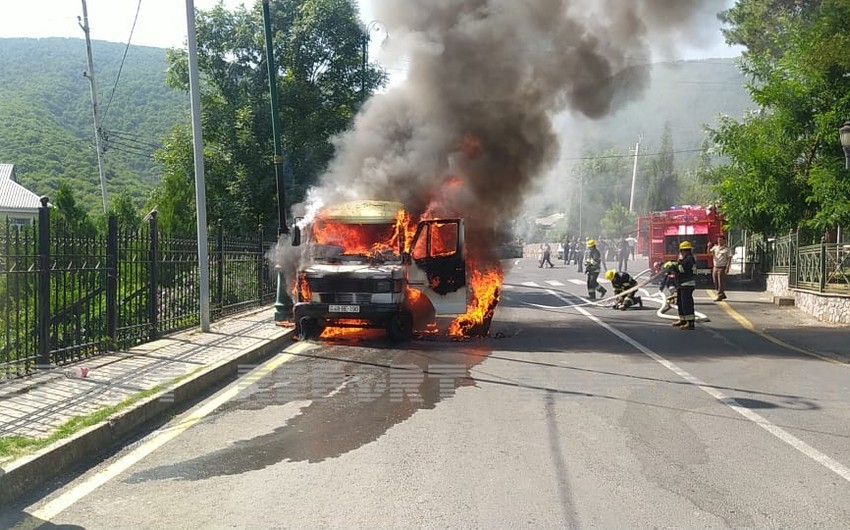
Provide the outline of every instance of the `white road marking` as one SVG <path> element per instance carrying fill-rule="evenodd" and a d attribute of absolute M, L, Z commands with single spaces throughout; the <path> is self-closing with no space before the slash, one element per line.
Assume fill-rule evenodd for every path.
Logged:
<path fill-rule="evenodd" d="M 749 409 L 741 406 L 732 398 L 727 396 L 718 390 L 707 385 L 707 384 L 617 329 L 604 322 L 583 308 L 578 306 L 574 308 L 588 318 L 625 342 L 629 344 L 694 386 L 698 388 L 747 419 L 754 423 L 801 453 L 835 473 L 846 481 L 850 483 L 850 469 L 769 421 L 765 418 Z M 572 305 L 571 301 L 550 289 L 549 293 L 561 299 L 566 303 Z"/>
<path fill-rule="evenodd" d="M 546 280 L 545 283 L 552 286 L 563 286 L 566 285 L 557 280 Z"/>
<path fill-rule="evenodd" d="M 526 281 L 528 282 L 522 282 L 522 284 L 521 285 L 529 287 L 539 287 L 539 286 L 536 282 L 530 281 Z"/>
<path fill-rule="evenodd" d="M 284 363 L 292 359 L 297 354 L 319 346 L 306 342 L 299 342 L 287 347 L 284 351 L 244 376 L 237 381 L 181 416 L 179 421 L 173 422 L 171 426 L 153 433 L 137 447 L 102 470 L 31 513 L 34 518 L 47 522 L 92 492 L 187 430 L 222 405 L 236 396 L 257 381 Z"/>
<path fill-rule="evenodd" d="M 572 279 L 567 280 L 571 283 L 578 285 L 586 285 L 586 280 Z"/>

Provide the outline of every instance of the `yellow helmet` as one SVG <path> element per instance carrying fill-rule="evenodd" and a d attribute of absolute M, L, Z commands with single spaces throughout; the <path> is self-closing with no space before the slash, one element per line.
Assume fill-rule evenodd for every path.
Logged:
<path fill-rule="evenodd" d="M 587 247 L 591 247 L 596 246 L 596 244 L 595 240 L 591 239 L 588 239 L 586 243 Z"/>
<path fill-rule="evenodd" d="M 613 269 L 609 269 L 605 274 L 605 278 L 610 281 L 613 279 L 616 273 L 617 272 Z"/>
<path fill-rule="evenodd" d="M 691 250 L 694 248 L 693 247 L 689 241 L 682 241 L 679 245 L 679 250 Z"/>

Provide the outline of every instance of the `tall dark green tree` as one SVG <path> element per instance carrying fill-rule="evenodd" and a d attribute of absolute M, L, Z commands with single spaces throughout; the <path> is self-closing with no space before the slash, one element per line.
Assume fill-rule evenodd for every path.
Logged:
<path fill-rule="evenodd" d="M 52 202 L 54 208 L 51 214 L 51 220 L 54 226 L 61 229 L 63 231 L 76 237 L 91 237 L 97 234 L 97 230 L 94 223 L 84 208 L 79 205 L 76 198 L 72 187 L 66 180 L 60 183 L 55 199 Z"/>
<path fill-rule="evenodd" d="M 251 10 L 241 7 L 231 12 L 221 5 L 197 15 L 199 63 L 203 81 L 202 94 L 203 126 L 209 219 L 223 219 L 228 229 L 254 230 L 259 221 L 272 233 L 277 227 L 277 208 L 268 84 L 260 1 Z M 279 76 L 278 81 L 283 144 L 287 174 L 287 204 L 299 201 L 334 154 L 330 138 L 348 128 L 361 100 L 361 23 L 353 0 L 278 0 L 270 4 L 275 56 Z M 176 131 L 161 157 L 172 160 L 164 178 L 185 184 L 187 177 L 176 177 L 183 168 L 191 168 L 191 149 L 187 150 L 181 131 Z M 186 50 L 168 50 L 168 80 L 170 85 L 189 89 Z M 383 85 L 387 76 L 371 64 L 365 73 L 367 90 L 371 92 Z M 177 200 L 160 192 L 158 200 Z M 160 208 L 162 219 L 166 223 L 164 209 Z"/>
<path fill-rule="evenodd" d="M 647 164 L 648 177 L 647 182 L 646 211 L 660 211 L 668 209 L 676 200 L 678 196 L 678 186 L 677 177 L 674 166 L 674 154 L 672 132 L 670 123 L 666 122 L 662 133 L 661 144 L 658 154 L 651 157 Z"/>
<path fill-rule="evenodd" d="M 717 187 L 726 216 L 733 224 L 764 233 L 778 233 L 802 224 L 817 229 L 850 224 L 850 175 L 845 169 L 837 131 L 850 114 L 850 56 L 844 52 L 850 44 L 850 4 L 844 0 L 799 1 L 795 2 L 740 0 L 722 16 L 730 26 L 726 31 L 727 42 L 746 46 L 748 50 L 741 62 L 742 69 L 750 80 L 749 91 L 760 109 L 739 121 L 725 117 L 711 133 L 720 153 L 728 157 L 731 162 L 716 169 Z"/>

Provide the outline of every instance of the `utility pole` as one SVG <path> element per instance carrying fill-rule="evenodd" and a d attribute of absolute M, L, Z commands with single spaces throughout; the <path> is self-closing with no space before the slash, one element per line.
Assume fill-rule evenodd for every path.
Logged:
<path fill-rule="evenodd" d="M 210 332 L 210 296 L 209 259 L 207 229 L 205 187 L 202 131 L 197 50 L 197 40 L 195 22 L 194 4 L 193 0 L 186 0 L 188 59 L 192 123 L 196 197 L 199 276 L 199 284 L 200 298 L 199 302 L 201 331 Z"/>
<path fill-rule="evenodd" d="M 90 84 L 91 97 L 95 132 L 95 142 L 100 183 L 102 194 L 103 212 L 108 213 L 108 204 L 105 173 L 102 155 L 101 138 L 101 129 L 99 121 L 97 98 L 97 92 L 95 79 L 89 27 L 88 20 L 86 0 L 82 0 L 82 5 L 83 17 L 81 22 L 78 16 L 78 23 L 84 32 L 86 44 L 88 69 L 84 74 Z"/>
<path fill-rule="evenodd" d="M 382 22 L 378 20 L 373 20 L 362 27 L 361 44 L 362 49 L 361 52 L 361 106 L 366 98 L 366 88 L 368 61 L 369 46 L 371 39 L 371 32 L 383 29 L 386 33 L 386 28 Z M 382 44 L 390 37 L 387 32 Z"/>
<path fill-rule="evenodd" d="M 629 212 L 634 212 L 634 198 L 636 179 L 638 158 L 639 154 L 639 148 L 641 140 L 640 135 L 635 147 L 634 156 L 633 172 L 632 176 L 630 197 L 629 204 Z"/>

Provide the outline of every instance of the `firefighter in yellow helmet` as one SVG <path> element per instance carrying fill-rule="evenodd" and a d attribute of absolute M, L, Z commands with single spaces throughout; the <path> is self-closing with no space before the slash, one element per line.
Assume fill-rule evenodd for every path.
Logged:
<path fill-rule="evenodd" d="M 587 276 L 587 286 L 588 298 L 595 301 L 597 291 L 602 298 L 608 291 L 598 283 L 598 278 L 600 271 L 601 256 L 600 252 L 596 247 L 596 242 L 592 239 L 588 239 L 586 243 L 587 249 L 585 254 L 584 267 L 584 271 Z"/>
<path fill-rule="evenodd" d="M 638 286 L 638 282 L 626 272 L 620 271 L 620 272 L 610 269 L 605 273 L 605 278 L 611 282 L 614 294 L 619 294 L 634 288 Z M 641 297 L 636 294 L 636 290 L 625 294 L 619 296 L 614 307 L 616 309 L 624 310 L 636 304 L 643 308 Z"/>
<path fill-rule="evenodd" d="M 697 268 L 696 261 L 693 255 L 693 245 L 688 241 L 682 241 L 679 246 L 680 256 L 675 267 L 677 295 L 677 304 L 679 315 L 679 320 L 672 325 L 684 330 L 691 330 L 695 329 L 695 314 L 693 293 L 695 289 L 696 283 Z"/>

